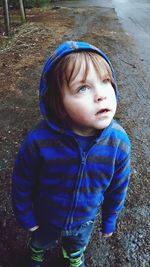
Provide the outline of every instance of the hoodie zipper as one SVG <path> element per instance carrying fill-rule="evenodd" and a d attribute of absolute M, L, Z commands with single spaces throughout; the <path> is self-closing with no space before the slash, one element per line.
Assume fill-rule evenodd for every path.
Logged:
<path fill-rule="evenodd" d="M 86 164 L 87 158 L 88 155 L 91 149 L 95 144 L 96 146 L 97 141 L 95 141 L 91 143 L 86 151 L 81 151 L 80 148 L 79 143 L 75 140 L 78 145 L 78 147 L 80 151 L 81 157 L 81 161 L 77 177 L 77 179 L 74 192 L 73 195 L 72 205 L 70 209 L 69 214 L 66 220 L 65 226 L 66 230 L 70 231 L 73 223 L 73 221 L 74 213 L 76 209 L 78 197 L 80 189 L 80 187 L 82 179 L 84 169 Z"/>
<path fill-rule="evenodd" d="M 79 170 L 77 178 L 77 180 L 75 188 L 73 197 L 72 206 L 68 217 L 66 222 L 66 226 L 68 230 L 71 230 L 71 226 L 73 222 L 73 215 L 76 208 L 78 196 L 79 194 L 80 186 L 82 179 L 83 173 L 86 163 L 88 153 L 86 152 L 82 152 L 81 157 L 81 161 Z"/>

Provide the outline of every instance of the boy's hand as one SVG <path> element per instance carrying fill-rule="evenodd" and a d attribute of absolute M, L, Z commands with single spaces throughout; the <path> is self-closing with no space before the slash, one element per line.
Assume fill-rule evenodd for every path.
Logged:
<path fill-rule="evenodd" d="M 38 225 L 34 226 L 34 227 L 29 229 L 29 231 L 33 232 L 34 231 L 38 229 L 40 227 Z"/>
<path fill-rule="evenodd" d="M 102 233 L 102 236 L 106 238 L 108 238 L 112 236 L 113 232 L 111 233 Z"/>

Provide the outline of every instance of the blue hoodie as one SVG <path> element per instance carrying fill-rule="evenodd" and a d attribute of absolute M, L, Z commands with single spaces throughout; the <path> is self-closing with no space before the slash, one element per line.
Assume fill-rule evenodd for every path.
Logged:
<path fill-rule="evenodd" d="M 113 69 L 110 62 L 104 53 L 92 45 L 82 42 L 69 41 L 64 43 L 58 47 L 54 53 L 50 56 L 45 64 L 41 78 L 40 87 L 40 104 L 41 112 L 44 118 L 36 127 L 29 132 L 22 144 L 15 163 L 12 178 L 12 196 L 14 212 L 19 223 L 26 229 L 32 228 L 37 225 L 44 226 L 51 224 L 56 226 L 63 230 L 69 230 L 90 220 L 95 218 L 101 206 L 102 208 L 102 231 L 106 233 L 114 232 L 116 228 L 116 221 L 120 212 L 123 207 L 129 182 L 130 170 L 130 141 L 124 129 L 114 120 L 93 140 L 88 150 L 84 152 L 74 137 L 68 129 L 62 129 L 62 125 L 57 124 L 49 118 L 43 100 L 43 96 L 47 90 L 46 75 L 61 58 L 66 55 L 75 51 L 92 51 L 101 55 L 107 61 L 110 66 L 115 83 L 115 87 L 116 99 L 118 95 L 116 81 Z"/>

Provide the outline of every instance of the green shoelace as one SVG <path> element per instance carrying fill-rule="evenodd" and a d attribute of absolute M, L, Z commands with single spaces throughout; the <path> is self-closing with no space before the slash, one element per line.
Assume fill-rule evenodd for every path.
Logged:
<path fill-rule="evenodd" d="M 68 256 L 66 249 L 65 251 L 63 247 L 62 249 L 63 257 L 66 259 L 68 259 L 70 263 L 69 267 L 78 267 L 83 263 L 82 260 L 82 259 L 84 248 L 83 251 L 80 251 L 80 256 L 78 257 L 72 258 L 74 257 L 69 257 L 69 254 Z M 75 253 L 73 254 L 78 254 L 79 252 Z"/>
<path fill-rule="evenodd" d="M 37 248 L 30 247 L 30 248 L 32 252 L 31 259 L 38 262 L 43 262 L 44 258 L 44 250 L 40 249 L 35 249 Z"/>

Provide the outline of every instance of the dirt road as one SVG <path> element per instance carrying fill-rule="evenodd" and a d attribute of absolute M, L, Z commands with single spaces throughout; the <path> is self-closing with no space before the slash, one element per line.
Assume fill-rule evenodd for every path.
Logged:
<path fill-rule="evenodd" d="M 1 100 L 0 109 L 0 143 L 1 147 L 0 152 L 0 233 L 1 237 L 0 242 L 0 267 L 20 267 L 26 250 L 26 245 L 25 241 L 28 234 L 23 230 L 19 228 L 12 214 L 10 194 L 11 186 L 11 174 L 13 163 L 21 141 L 26 133 L 40 118 L 40 113 L 38 105 L 38 85 L 42 66 L 48 54 L 52 52 L 59 43 L 65 40 L 75 39 L 87 41 L 99 47 L 109 56 L 116 71 L 119 93 L 119 98 L 118 111 L 116 117 L 125 128 L 129 135 L 132 141 L 132 171 L 131 180 L 126 203 L 123 211 L 118 222 L 118 227 L 117 231 L 111 239 L 107 240 L 100 237 L 100 214 L 97 220 L 94 232 L 86 253 L 87 267 L 149 267 L 149 241 L 150 237 L 149 226 L 149 180 L 148 182 L 150 168 L 149 161 L 149 151 L 148 147 L 150 134 L 149 129 L 150 100 L 149 98 L 150 78 L 144 65 L 144 61 L 138 53 L 132 35 L 123 31 L 120 25 L 115 12 L 112 8 L 92 7 L 84 8 L 72 7 L 64 8 L 65 7 L 40 11 L 36 9 L 27 12 L 28 23 L 20 28 L 19 32 L 15 36 L 7 47 L 1 49 L 0 54 L 0 70 L 1 80 L 0 96 Z M 49 267 L 51 261 L 57 252 L 52 253 L 48 257 Z"/>

